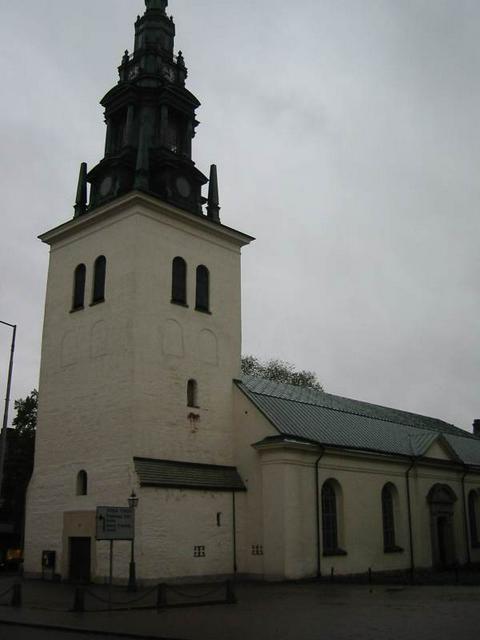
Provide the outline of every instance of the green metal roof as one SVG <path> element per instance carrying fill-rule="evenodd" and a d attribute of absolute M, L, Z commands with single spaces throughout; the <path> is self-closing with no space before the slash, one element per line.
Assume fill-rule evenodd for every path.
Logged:
<path fill-rule="evenodd" d="M 246 488 L 236 468 L 227 466 L 212 465 L 135 457 L 134 459 L 135 469 L 140 481 L 141 486 L 151 486 L 218 491 L 245 491 Z"/>
<path fill-rule="evenodd" d="M 274 382 L 269 380 L 245 376 L 236 384 L 268 419 L 282 436 L 295 437 L 325 445 L 416 457 L 424 455 L 433 442 L 440 438 L 450 450 L 453 458 L 466 464 L 480 466 L 480 439 L 444 421 L 312 390 Z"/>

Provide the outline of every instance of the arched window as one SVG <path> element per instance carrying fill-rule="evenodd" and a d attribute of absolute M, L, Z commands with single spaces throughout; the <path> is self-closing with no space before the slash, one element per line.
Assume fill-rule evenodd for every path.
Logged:
<path fill-rule="evenodd" d="M 198 407 L 198 385 L 196 381 L 192 379 L 190 379 L 187 384 L 187 406 L 195 408 Z"/>
<path fill-rule="evenodd" d="M 203 265 L 197 266 L 196 277 L 196 304 L 195 308 L 200 311 L 209 312 L 209 270 Z"/>
<path fill-rule="evenodd" d="M 480 545 L 478 525 L 477 515 L 477 511 L 478 495 L 473 489 L 469 494 L 468 499 L 468 509 L 470 529 L 471 545 L 473 547 L 479 547 Z"/>
<path fill-rule="evenodd" d="M 382 506 L 383 537 L 384 541 L 384 551 L 388 552 L 396 549 L 395 528 L 394 503 L 393 488 L 391 484 L 387 484 L 383 487 L 381 496 Z"/>
<path fill-rule="evenodd" d="M 72 310 L 79 310 L 84 308 L 85 283 L 86 279 L 86 268 L 84 264 L 81 264 L 76 267 L 74 274 L 74 284 L 73 297 Z"/>
<path fill-rule="evenodd" d="M 76 492 L 77 496 L 83 496 L 87 495 L 88 487 L 88 477 L 86 471 L 82 470 L 77 473 L 77 483 Z"/>
<path fill-rule="evenodd" d="M 106 269 L 106 259 L 104 256 L 100 256 L 95 260 L 94 271 L 93 291 L 92 302 L 93 304 L 103 302 L 105 299 L 105 291 Z"/>
<path fill-rule="evenodd" d="M 179 256 L 173 259 L 172 268 L 172 295 L 171 302 L 176 304 L 187 305 L 187 287 L 186 283 L 187 267 L 185 260 Z"/>
<path fill-rule="evenodd" d="M 323 549 L 324 555 L 333 554 L 337 553 L 339 547 L 338 542 L 337 502 L 335 488 L 331 481 L 326 481 L 323 486 L 321 491 L 322 509 L 322 521 Z"/>

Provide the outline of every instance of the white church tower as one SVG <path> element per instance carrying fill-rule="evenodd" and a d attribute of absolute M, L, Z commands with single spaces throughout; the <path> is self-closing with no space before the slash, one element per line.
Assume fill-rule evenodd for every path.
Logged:
<path fill-rule="evenodd" d="M 55 551 L 55 572 L 65 579 L 103 580 L 108 572 L 108 543 L 95 541 L 95 512 L 97 505 L 125 506 L 133 489 L 139 499 L 136 515 L 136 573 L 141 580 L 231 574 L 236 563 L 235 494 L 246 489 L 233 463 L 233 381 L 240 373 L 241 337 L 240 250 L 253 239 L 220 223 L 216 168 L 211 168 L 208 201 L 200 193 L 207 180 L 190 159 L 195 132 L 198 101 L 185 87 L 187 72 L 182 54 L 174 55 L 175 25 L 166 13 L 167 0 L 146 0 L 146 13 L 136 21 L 134 54 L 125 53 L 119 68 L 119 83 L 102 99 L 107 126 L 105 157 L 89 172 L 81 166 L 74 218 L 40 237 L 50 248 L 39 392 L 40 396 L 34 473 L 28 490 L 24 569 L 29 576 L 41 574 L 43 551 Z M 116 544 L 114 574 L 117 579 L 128 579 L 130 544 Z"/>

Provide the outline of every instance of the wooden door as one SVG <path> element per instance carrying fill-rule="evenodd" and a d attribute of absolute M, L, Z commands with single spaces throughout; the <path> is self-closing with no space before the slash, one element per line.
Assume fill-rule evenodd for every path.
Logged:
<path fill-rule="evenodd" d="M 86 583 L 90 582 L 91 560 L 91 537 L 71 537 L 69 540 L 69 579 L 74 582 Z"/>

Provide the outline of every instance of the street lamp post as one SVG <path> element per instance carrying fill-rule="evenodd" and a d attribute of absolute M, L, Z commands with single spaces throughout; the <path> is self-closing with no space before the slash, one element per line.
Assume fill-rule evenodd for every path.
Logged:
<path fill-rule="evenodd" d="M 2 493 L 4 470 L 4 467 L 6 455 L 7 441 L 8 415 L 9 409 L 11 385 L 13 369 L 13 364 L 17 326 L 0 320 L 0 324 L 10 327 L 13 330 L 10 354 L 7 382 L 7 386 L 2 429 L 0 436 L 0 506 L 2 505 L 2 501 L 1 497 Z"/>
<path fill-rule="evenodd" d="M 135 537 L 135 510 L 138 504 L 139 499 L 133 491 L 131 495 L 128 499 L 129 506 L 132 511 L 132 516 L 134 525 L 134 529 L 133 536 L 131 542 L 131 558 L 129 566 L 129 572 L 128 591 L 134 592 L 137 590 L 136 577 L 135 550 L 134 551 Z"/>

